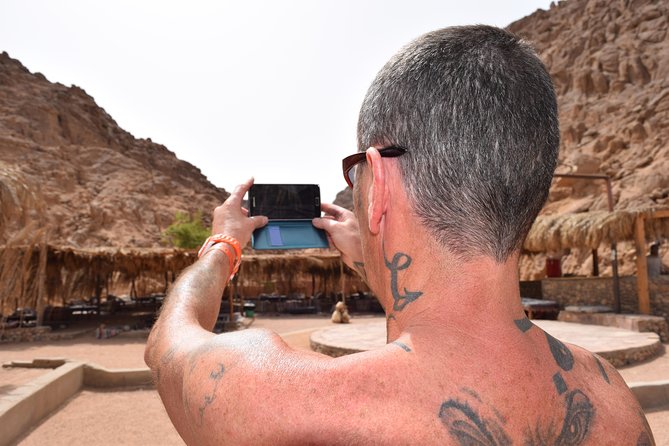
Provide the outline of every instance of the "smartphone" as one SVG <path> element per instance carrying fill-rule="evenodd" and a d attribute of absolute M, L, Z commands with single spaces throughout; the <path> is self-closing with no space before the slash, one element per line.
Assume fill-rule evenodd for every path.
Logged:
<path fill-rule="evenodd" d="M 268 216 L 269 222 L 265 227 L 255 230 L 252 237 L 252 247 L 259 250 L 280 249 L 328 248 L 328 242 L 325 232 L 314 227 L 311 220 L 321 215 L 320 204 L 320 189 L 318 185 L 308 184 L 255 184 L 250 188 L 248 199 L 250 216 L 259 215 Z"/>

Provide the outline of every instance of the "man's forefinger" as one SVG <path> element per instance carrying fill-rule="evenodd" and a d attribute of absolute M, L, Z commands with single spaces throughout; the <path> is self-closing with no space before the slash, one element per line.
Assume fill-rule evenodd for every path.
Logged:
<path fill-rule="evenodd" d="M 242 202 L 244 196 L 253 184 L 255 179 L 252 177 L 236 187 L 230 195 L 227 200 L 229 204 L 241 206 Z"/>
<path fill-rule="evenodd" d="M 333 217 L 338 220 L 341 215 L 342 215 L 345 210 L 346 209 L 333 204 L 325 203 L 321 203 L 321 210 L 328 215 Z"/>

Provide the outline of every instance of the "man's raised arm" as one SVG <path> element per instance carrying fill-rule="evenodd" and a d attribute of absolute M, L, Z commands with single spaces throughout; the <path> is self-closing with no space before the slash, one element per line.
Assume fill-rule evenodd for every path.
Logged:
<path fill-rule="evenodd" d="M 235 265 L 240 260 L 241 250 L 248 242 L 254 229 L 264 226 L 268 219 L 262 216 L 248 217 L 248 211 L 241 206 L 243 197 L 253 183 L 252 179 L 237 187 L 225 202 L 215 209 L 212 230 L 213 234 L 220 234 L 231 238 L 225 238 L 200 253 L 200 259 L 182 273 L 169 293 L 161 310 L 160 315 L 150 334 L 145 351 L 145 361 L 153 372 L 158 390 L 172 421 L 183 438 L 190 443 L 194 442 L 192 424 L 187 419 L 183 388 L 185 367 L 198 360 L 197 351 L 203 351 L 214 339 L 215 335 L 211 332 L 216 322 L 224 289 Z"/>

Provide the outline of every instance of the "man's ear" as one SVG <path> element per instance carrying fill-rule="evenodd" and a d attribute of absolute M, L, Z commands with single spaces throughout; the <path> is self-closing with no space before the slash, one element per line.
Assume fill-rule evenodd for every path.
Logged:
<path fill-rule="evenodd" d="M 375 235 L 379 233 L 384 214 L 385 215 L 388 198 L 385 166 L 382 158 L 377 149 L 372 147 L 366 151 L 366 159 L 372 175 L 370 188 L 368 190 L 368 224 L 370 232 Z"/>

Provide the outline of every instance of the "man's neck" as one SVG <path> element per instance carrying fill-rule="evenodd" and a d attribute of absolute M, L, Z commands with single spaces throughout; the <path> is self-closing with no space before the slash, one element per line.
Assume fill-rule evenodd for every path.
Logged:
<path fill-rule="evenodd" d="M 432 243 L 414 243 L 405 248 L 389 244 L 382 247 L 383 263 L 386 270 L 378 293 L 388 321 L 388 342 L 392 342 L 404 333 L 409 333 L 414 337 L 426 334 L 431 339 L 439 339 L 439 333 L 468 332 L 474 338 L 496 333 L 503 327 L 514 328 L 513 321 L 524 317 L 519 297 L 518 261 L 516 254 L 502 264 L 487 257 L 479 257 L 467 262 L 460 261 L 449 253 L 445 253 Z"/>

